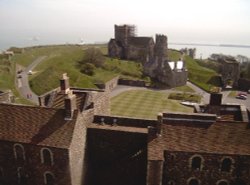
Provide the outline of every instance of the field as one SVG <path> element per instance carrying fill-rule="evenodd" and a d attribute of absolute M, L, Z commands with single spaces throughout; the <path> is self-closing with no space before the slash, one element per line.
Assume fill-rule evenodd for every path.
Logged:
<path fill-rule="evenodd" d="M 133 117 L 143 118 L 147 118 L 156 119 L 157 114 L 160 112 L 169 111 L 188 112 L 192 112 L 193 110 L 192 108 L 186 107 L 180 104 L 179 101 L 173 100 L 169 100 L 168 98 L 168 94 L 163 92 L 148 90 L 133 90 L 125 92 L 124 92 L 116 96 L 111 99 L 111 114 L 114 115 Z"/>

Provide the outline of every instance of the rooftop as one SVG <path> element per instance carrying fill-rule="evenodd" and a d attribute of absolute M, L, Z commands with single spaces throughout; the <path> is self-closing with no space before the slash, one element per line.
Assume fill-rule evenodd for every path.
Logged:
<path fill-rule="evenodd" d="M 26 106 L 18 105 L 0 104 L 0 140 L 8 141 L 12 142 L 16 142 L 46 146 L 61 148 L 68 148 L 70 145 L 76 121 L 77 111 L 74 111 L 74 116 L 73 114 L 72 120 L 65 120 L 65 109 L 59 109 L 39 107 Z"/>

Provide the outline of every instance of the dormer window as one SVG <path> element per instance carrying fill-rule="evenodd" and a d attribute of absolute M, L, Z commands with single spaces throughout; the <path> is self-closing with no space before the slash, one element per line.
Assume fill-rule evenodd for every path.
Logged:
<path fill-rule="evenodd" d="M 41 163 L 43 164 L 52 166 L 54 164 L 53 155 L 52 151 L 48 148 L 42 148 L 41 151 Z"/>
<path fill-rule="evenodd" d="M 25 159 L 25 153 L 23 145 L 19 144 L 14 144 L 13 148 L 14 154 L 15 159 L 19 161 L 24 161 Z"/>

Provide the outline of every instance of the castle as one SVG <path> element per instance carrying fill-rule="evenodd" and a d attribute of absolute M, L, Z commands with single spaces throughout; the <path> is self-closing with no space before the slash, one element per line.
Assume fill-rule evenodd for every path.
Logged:
<path fill-rule="evenodd" d="M 131 60 L 139 61 L 143 63 L 144 69 L 144 73 L 152 78 L 156 79 L 170 87 L 182 86 L 186 84 L 187 78 L 187 70 L 185 64 L 185 62 L 181 60 L 177 61 L 168 61 L 168 50 L 167 37 L 164 35 L 157 34 L 155 44 L 152 37 L 137 37 L 135 33 L 136 29 L 134 25 L 120 25 L 122 26 L 115 25 L 115 38 L 110 40 L 108 44 L 108 53 L 110 57 Z"/>
<path fill-rule="evenodd" d="M 5 104 L 0 104 L 0 184 L 9 185 L 23 184 L 28 185 L 152 185 L 250 185 L 250 131 L 249 112 L 243 105 L 222 105 L 222 94 L 211 94 L 210 104 L 203 106 L 196 106 L 193 113 L 186 114 L 180 113 L 161 113 L 154 120 L 113 116 L 109 115 L 109 91 L 90 89 L 70 88 L 69 79 L 65 73 L 60 81 L 60 87 L 39 97 L 40 107 Z"/>

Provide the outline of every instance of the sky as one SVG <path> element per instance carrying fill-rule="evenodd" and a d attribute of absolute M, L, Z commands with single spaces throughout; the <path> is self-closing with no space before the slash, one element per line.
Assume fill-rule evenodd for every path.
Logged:
<path fill-rule="evenodd" d="M 133 24 L 137 26 L 137 32 L 138 36 L 155 36 L 156 33 L 168 35 L 168 42 L 223 44 L 243 44 L 250 45 L 250 0 L 122 0 L 24 0 L 0 0 L 0 49 L 11 45 L 22 46 L 44 44 L 78 43 L 82 41 L 86 43 L 107 42 L 112 37 L 114 37 L 114 24 Z"/>

